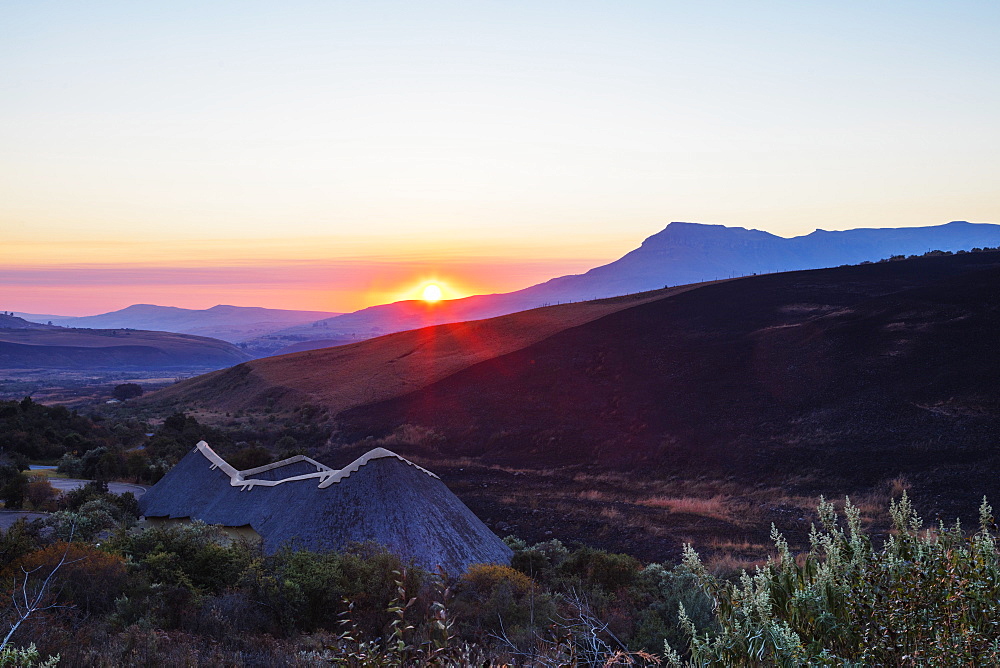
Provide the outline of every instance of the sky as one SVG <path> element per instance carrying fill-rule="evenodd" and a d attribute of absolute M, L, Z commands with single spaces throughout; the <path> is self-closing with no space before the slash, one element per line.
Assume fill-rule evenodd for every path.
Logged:
<path fill-rule="evenodd" d="M 612 261 L 675 220 L 757 228 L 788 237 L 823 229 L 936 225 L 953 220 L 1000 223 L 1000 2 L 746 2 L 436 1 L 130 2 L 11 0 L 0 4 L 0 310 L 83 316 L 144 302 L 204 309 L 219 303 L 341 312 L 418 295 L 428 281 L 440 282 L 446 298 L 512 290 Z"/>

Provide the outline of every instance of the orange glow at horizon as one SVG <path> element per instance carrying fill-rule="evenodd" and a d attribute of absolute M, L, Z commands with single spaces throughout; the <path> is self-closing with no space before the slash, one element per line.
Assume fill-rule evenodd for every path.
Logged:
<path fill-rule="evenodd" d="M 95 315 L 142 303 L 203 310 L 219 304 L 333 312 L 347 312 L 398 301 L 422 299 L 424 289 L 431 284 L 437 285 L 444 301 L 476 295 L 509 292 L 545 281 L 555 276 L 581 272 L 606 261 L 592 258 L 556 259 L 491 256 L 479 256 L 440 259 L 436 262 L 403 258 L 350 258 L 297 261 L 249 261 L 232 257 L 229 262 L 175 263 L 99 263 L 0 264 L 0 291 L 4 296 L 4 309 L 20 312 L 72 316 Z"/>

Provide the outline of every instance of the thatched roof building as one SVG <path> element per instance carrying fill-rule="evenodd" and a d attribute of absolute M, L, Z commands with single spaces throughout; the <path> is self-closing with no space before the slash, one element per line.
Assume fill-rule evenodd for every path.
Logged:
<path fill-rule="evenodd" d="M 340 550 L 353 543 L 373 542 L 432 571 L 440 566 L 449 574 L 459 574 L 475 563 L 508 563 L 512 552 L 434 474 L 385 449 L 374 449 L 342 469 L 337 471 L 307 457 L 298 456 L 255 469 L 237 471 L 202 441 L 163 478 L 140 498 L 140 508 L 148 520 L 196 519 L 233 528 L 249 528 L 261 537 L 265 551 L 272 552 L 285 544 L 312 550 Z"/>

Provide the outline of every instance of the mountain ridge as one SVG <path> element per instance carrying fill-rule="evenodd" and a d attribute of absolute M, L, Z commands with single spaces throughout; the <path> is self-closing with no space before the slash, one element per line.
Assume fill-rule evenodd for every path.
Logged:
<path fill-rule="evenodd" d="M 303 311 L 236 306 L 219 304 L 207 309 L 190 309 L 179 307 L 150 304 L 134 304 L 119 310 L 91 316 L 63 317 L 48 318 L 53 324 L 67 327 L 101 329 L 131 329 L 153 331 L 163 331 L 209 337 L 235 343 L 241 343 L 249 339 L 265 336 L 294 324 L 309 323 L 339 314 L 322 311 Z"/>
<path fill-rule="evenodd" d="M 918 255 L 930 250 L 954 251 L 986 246 L 1000 246 L 1000 225 L 954 221 L 943 225 L 906 228 L 859 228 L 841 231 L 816 230 L 806 235 L 784 238 L 762 230 L 674 221 L 619 259 L 578 274 L 562 276 L 514 292 L 475 296 L 429 304 L 413 300 L 375 306 L 316 322 L 316 328 L 336 336 L 362 338 L 424 326 L 493 317 L 554 303 L 605 298 L 648 291 L 668 286 L 688 284 L 752 274 L 829 267 L 879 260 L 894 255 Z M 311 333 L 301 326 L 278 331 L 278 335 L 307 336 Z"/>

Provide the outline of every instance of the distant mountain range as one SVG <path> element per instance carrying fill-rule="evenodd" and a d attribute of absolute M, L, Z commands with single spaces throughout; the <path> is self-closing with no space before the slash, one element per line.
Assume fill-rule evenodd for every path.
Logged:
<path fill-rule="evenodd" d="M 433 303 L 411 300 L 370 307 L 366 309 L 275 332 L 278 336 L 361 339 L 425 326 L 492 317 L 551 304 L 623 295 L 671 286 L 763 273 L 839 266 L 883 259 L 899 255 L 920 255 L 931 250 L 953 251 L 1000 246 L 1000 225 L 956 221 L 940 226 L 832 231 L 817 230 L 807 235 L 786 239 L 764 231 L 675 221 L 620 259 L 578 275 L 563 276 L 515 292 L 477 296 Z"/>
<path fill-rule="evenodd" d="M 340 314 L 318 311 L 302 311 L 220 305 L 201 310 L 146 304 L 136 304 L 117 311 L 91 316 L 76 317 L 60 316 L 35 316 L 35 322 L 50 322 L 55 325 L 78 328 L 151 330 L 190 334 L 220 339 L 233 343 L 239 343 L 251 339 L 261 337 L 296 324 L 308 323 Z M 272 347 L 286 346 L 287 341 Z"/>
<path fill-rule="evenodd" d="M 817 230 L 809 234 L 787 239 L 759 230 L 675 221 L 620 259 L 578 275 L 562 276 L 515 292 L 474 296 L 434 303 L 412 300 L 375 306 L 346 314 L 219 305 L 205 310 L 138 304 L 115 312 L 85 317 L 34 316 L 36 321 L 71 327 L 124 328 L 167 331 L 211 337 L 235 343 L 255 357 L 340 345 L 386 334 L 439 324 L 461 322 L 503 315 L 552 304 L 619 296 L 661 288 L 754 274 L 855 264 L 897 256 L 920 255 L 930 250 L 953 251 L 1000 246 L 1000 225 L 956 221 L 940 226 L 832 231 Z"/>

